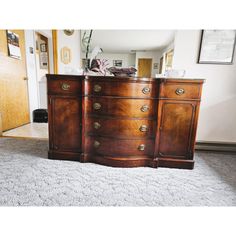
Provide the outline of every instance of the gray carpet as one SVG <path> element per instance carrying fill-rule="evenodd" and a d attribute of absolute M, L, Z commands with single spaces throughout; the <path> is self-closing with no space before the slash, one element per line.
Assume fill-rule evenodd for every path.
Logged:
<path fill-rule="evenodd" d="M 204 152 L 199 152 L 195 154 L 195 158 L 196 162 L 194 170 L 186 170 L 162 168 L 155 169 L 149 168 L 112 168 L 90 163 L 84 163 L 64 161 L 47 160 L 47 142 L 40 140 L 31 140 L 8 138 L 0 138 L 0 205 L 3 206 L 236 206 L 236 155 L 224 154 L 216 154 Z"/>

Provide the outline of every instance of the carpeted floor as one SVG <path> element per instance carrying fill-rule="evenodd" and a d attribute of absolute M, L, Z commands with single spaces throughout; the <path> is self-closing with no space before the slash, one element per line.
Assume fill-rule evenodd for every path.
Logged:
<path fill-rule="evenodd" d="M 236 206 L 236 155 L 228 154 L 216 154 L 204 152 L 199 152 L 195 154 L 195 170 L 186 170 L 162 168 L 155 169 L 151 168 L 113 168 L 90 163 L 84 163 L 64 161 L 47 160 L 47 141 L 7 138 L 0 138 L 0 205 L 3 206 Z"/>

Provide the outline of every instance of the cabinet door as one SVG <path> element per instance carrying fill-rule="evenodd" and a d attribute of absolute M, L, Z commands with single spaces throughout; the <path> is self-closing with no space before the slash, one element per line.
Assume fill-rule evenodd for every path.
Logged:
<path fill-rule="evenodd" d="M 159 107 L 161 112 L 160 124 L 159 129 L 159 139 L 158 156 L 162 157 L 166 157 L 184 159 L 192 159 L 192 151 L 194 145 L 195 133 L 195 124 L 196 110 L 197 102 L 186 102 L 166 101 L 162 101 Z"/>
<path fill-rule="evenodd" d="M 51 142 L 50 143 L 50 148 L 58 151 L 71 152 L 81 152 L 81 99 L 76 98 L 72 97 L 55 97 L 51 96 L 49 102 L 49 122 L 50 128 L 49 126 L 50 138 Z"/>

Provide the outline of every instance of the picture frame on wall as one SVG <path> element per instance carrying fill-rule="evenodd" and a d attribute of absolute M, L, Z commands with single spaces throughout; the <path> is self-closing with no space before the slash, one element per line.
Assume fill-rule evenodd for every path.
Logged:
<path fill-rule="evenodd" d="M 40 46 L 40 51 L 43 52 L 47 52 L 47 50 L 46 43 L 41 43 Z"/>
<path fill-rule="evenodd" d="M 202 30 L 200 46 L 198 61 L 199 64 L 232 64 L 233 62 L 236 38 L 236 30 Z"/>
<path fill-rule="evenodd" d="M 71 61 L 71 50 L 67 47 L 63 47 L 61 50 L 61 59 L 62 63 L 67 64 L 69 64 Z"/>
<path fill-rule="evenodd" d="M 122 67 L 122 60 L 113 60 L 113 66 L 118 67 Z"/>
<path fill-rule="evenodd" d="M 47 52 L 40 52 L 39 56 L 40 62 L 40 69 L 48 69 L 48 56 Z"/>
<path fill-rule="evenodd" d="M 158 69 L 158 63 L 154 63 L 153 65 L 153 69 Z"/>

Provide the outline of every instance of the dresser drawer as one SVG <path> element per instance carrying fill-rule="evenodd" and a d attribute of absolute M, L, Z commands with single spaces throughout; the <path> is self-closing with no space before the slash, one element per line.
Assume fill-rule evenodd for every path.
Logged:
<path fill-rule="evenodd" d="M 86 142 L 85 146 L 86 152 L 91 153 L 108 156 L 126 156 L 153 155 L 154 149 L 154 140 L 150 139 L 129 140 L 129 139 L 124 140 L 118 139 L 113 139 L 109 138 L 99 137 L 86 136 Z"/>
<path fill-rule="evenodd" d="M 55 80 L 52 79 L 47 81 L 48 85 L 48 94 L 51 95 L 57 95 L 55 94 L 64 95 L 79 95 L 81 92 L 81 86 L 82 88 L 81 82 L 80 80 L 76 81 L 77 80 L 65 80 L 67 79 L 59 80 L 55 79 Z"/>
<path fill-rule="evenodd" d="M 86 134 L 92 135 L 96 135 L 109 136 L 120 138 L 129 138 L 127 137 L 134 138 L 141 138 L 150 137 L 150 138 L 155 136 L 156 124 L 156 120 L 138 119 L 133 120 L 127 119 L 104 119 L 97 117 L 98 118 L 92 117 L 91 118 L 87 118 L 85 121 L 85 130 Z"/>
<path fill-rule="evenodd" d="M 91 97 L 85 99 L 87 113 L 91 115 L 96 115 L 109 116 L 118 117 L 149 118 L 154 118 L 157 108 L 156 104 L 157 104 L 156 100 L 152 99 L 131 99 L 111 98 Z"/>
<path fill-rule="evenodd" d="M 201 86 L 200 84 L 196 84 L 178 83 L 170 83 L 166 82 L 168 83 L 163 83 L 161 86 L 160 93 L 160 97 L 166 98 L 181 99 L 199 99 L 201 95 Z"/>
<path fill-rule="evenodd" d="M 154 82 L 153 83 L 141 82 L 143 83 L 129 82 L 131 83 L 126 82 L 122 82 L 112 81 L 108 82 L 94 81 L 90 81 L 92 82 L 88 82 L 88 95 L 92 95 L 111 96 L 132 97 L 141 97 L 146 98 L 153 97 L 157 97 L 158 91 L 158 84 Z"/>

